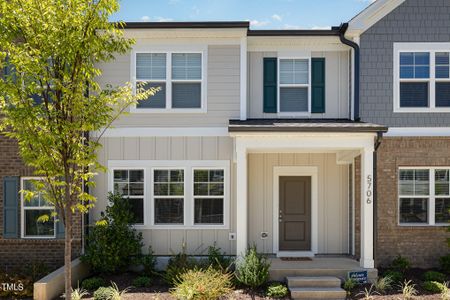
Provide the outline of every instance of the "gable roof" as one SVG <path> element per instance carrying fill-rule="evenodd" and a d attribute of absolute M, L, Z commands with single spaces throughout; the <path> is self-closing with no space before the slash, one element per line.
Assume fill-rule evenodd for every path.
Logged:
<path fill-rule="evenodd" d="M 376 23 L 387 15 L 400 5 L 407 0 L 377 0 L 374 2 L 361 12 L 348 22 L 349 26 L 346 35 L 351 37 L 355 37 L 359 36 L 371 27 Z"/>

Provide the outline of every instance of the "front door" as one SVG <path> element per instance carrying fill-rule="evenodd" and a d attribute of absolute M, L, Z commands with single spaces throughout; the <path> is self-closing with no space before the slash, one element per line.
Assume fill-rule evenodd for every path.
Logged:
<path fill-rule="evenodd" d="M 311 176 L 279 176 L 279 251 L 311 251 Z"/>

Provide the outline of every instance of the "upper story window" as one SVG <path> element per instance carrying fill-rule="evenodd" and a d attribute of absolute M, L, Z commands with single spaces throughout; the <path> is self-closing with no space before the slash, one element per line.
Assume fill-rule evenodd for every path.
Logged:
<path fill-rule="evenodd" d="M 396 43 L 394 46 L 394 112 L 450 112 L 450 65 L 449 60 L 450 44 L 444 43 L 433 43 L 429 44 L 425 43 L 418 44 L 406 43 Z"/>
<path fill-rule="evenodd" d="M 278 105 L 280 113 L 308 113 L 310 105 L 310 58 L 280 58 L 279 61 L 279 105 Z"/>
<path fill-rule="evenodd" d="M 139 52 L 135 53 L 134 75 L 136 83 L 144 83 L 144 88 L 159 87 L 160 91 L 148 99 L 140 102 L 136 105 L 135 112 L 201 112 L 206 111 L 205 95 L 206 91 L 205 68 L 205 51 L 200 52 Z"/>

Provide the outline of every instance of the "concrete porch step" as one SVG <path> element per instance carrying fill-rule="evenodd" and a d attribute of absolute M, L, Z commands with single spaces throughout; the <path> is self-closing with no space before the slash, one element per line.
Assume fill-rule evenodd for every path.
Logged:
<path fill-rule="evenodd" d="M 331 276 L 298 276 L 294 277 L 290 276 L 286 278 L 287 282 L 289 288 L 304 287 L 340 287 L 341 283 L 341 281 L 339 278 Z"/>
<path fill-rule="evenodd" d="M 346 299 L 346 291 L 339 287 L 296 287 L 294 288 L 290 288 L 291 294 L 291 299 L 332 299 L 341 300 Z"/>

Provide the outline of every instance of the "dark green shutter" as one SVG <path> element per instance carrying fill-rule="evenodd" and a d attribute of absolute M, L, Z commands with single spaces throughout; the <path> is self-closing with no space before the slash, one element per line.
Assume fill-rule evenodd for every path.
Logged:
<path fill-rule="evenodd" d="M 264 85 L 263 96 L 263 103 L 264 101 L 263 109 L 264 113 L 277 113 L 277 58 L 264 58 L 264 62 L 263 67 L 264 67 L 263 74 Z"/>
<path fill-rule="evenodd" d="M 312 80 L 312 113 L 325 113 L 325 58 L 312 58 L 312 72 L 311 76 Z"/>
<path fill-rule="evenodd" d="M 10 239 L 19 237 L 19 230 L 18 226 L 19 212 L 18 213 L 19 205 L 19 177 L 13 176 L 15 177 L 4 177 L 3 182 L 3 237 L 6 238 L 10 238 Z"/>
<path fill-rule="evenodd" d="M 61 219 L 56 222 L 56 238 L 59 239 L 64 239 L 65 235 L 65 232 L 64 225 Z"/>

